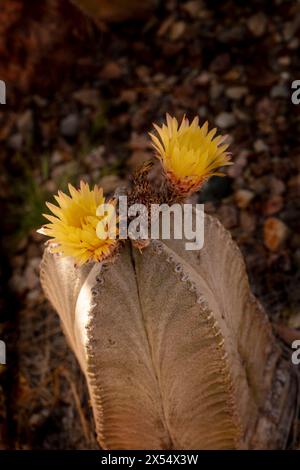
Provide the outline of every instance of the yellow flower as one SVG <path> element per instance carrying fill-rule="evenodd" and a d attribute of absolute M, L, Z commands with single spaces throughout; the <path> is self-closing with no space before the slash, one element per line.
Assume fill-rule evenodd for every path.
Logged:
<path fill-rule="evenodd" d="M 164 124 L 160 127 L 154 124 L 158 137 L 150 133 L 151 138 L 158 157 L 161 161 L 165 172 L 168 178 L 178 192 L 187 195 L 195 191 L 213 175 L 223 176 L 223 174 L 215 171 L 219 167 L 232 164 L 230 161 L 230 155 L 227 151 L 228 145 L 224 143 L 226 136 L 219 136 L 214 138 L 217 130 L 213 128 L 209 133 L 207 121 L 201 128 L 199 125 L 199 118 L 195 117 L 191 124 L 184 116 L 179 127 L 177 119 L 167 114 L 167 124 Z"/>
<path fill-rule="evenodd" d="M 75 189 L 71 184 L 68 185 L 70 196 L 60 191 L 55 198 L 59 206 L 50 203 L 46 203 L 48 207 L 54 215 L 43 214 L 50 222 L 43 227 L 40 232 L 52 238 L 52 242 L 59 245 L 53 248 L 53 252 L 59 252 L 66 256 L 72 256 L 79 265 L 89 261 L 101 261 L 112 253 L 117 244 L 116 235 L 116 226 L 112 223 L 112 213 L 103 212 L 103 216 L 96 215 L 97 208 L 106 202 L 103 194 L 103 190 L 95 185 L 94 189 L 90 189 L 88 184 L 81 181 L 79 190 Z M 99 238 L 101 231 L 103 236 Z"/>

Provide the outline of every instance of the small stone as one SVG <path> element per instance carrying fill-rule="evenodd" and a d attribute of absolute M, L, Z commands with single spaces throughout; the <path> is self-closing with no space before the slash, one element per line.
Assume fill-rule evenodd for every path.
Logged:
<path fill-rule="evenodd" d="M 263 35 L 265 33 L 267 24 L 267 18 L 263 13 L 259 13 L 250 17 L 247 22 L 247 25 L 250 31 L 254 36 L 259 37 Z"/>
<path fill-rule="evenodd" d="M 283 181 L 277 178 L 272 176 L 270 179 L 269 183 L 270 187 L 270 190 L 273 195 L 280 195 L 284 193 L 286 188 L 285 189 L 285 185 Z"/>
<path fill-rule="evenodd" d="M 179 22 L 175 22 L 172 26 L 169 33 L 169 36 L 171 40 L 175 41 L 181 38 L 184 34 L 186 30 L 186 23 L 182 21 L 177 21 Z"/>
<path fill-rule="evenodd" d="M 35 257 L 37 258 L 32 258 L 29 263 L 24 272 L 24 278 L 26 282 L 26 285 L 29 290 L 33 290 L 35 288 L 39 285 L 39 271 L 40 261 L 41 261 L 39 257 Z"/>
<path fill-rule="evenodd" d="M 223 73 L 229 69 L 231 61 L 230 56 L 230 54 L 225 52 L 225 53 L 216 56 L 211 63 L 210 66 L 211 71 L 217 73 Z"/>
<path fill-rule="evenodd" d="M 101 78 L 107 80 L 115 80 L 120 78 L 123 74 L 123 73 L 122 69 L 118 63 L 114 62 L 108 62 L 103 68 L 100 74 Z"/>
<path fill-rule="evenodd" d="M 286 84 L 279 84 L 274 86 L 273 86 L 271 90 L 271 97 L 274 98 L 286 98 L 290 95 L 290 91 Z"/>
<path fill-rule="evenodd" d="M 215 121 L 216 125 L 221 128 L 224 129 L 230 128 L 236 124 L 236 119 L 234 115 L 234 114 L 226 112 L 221 112 L 217 117 Z"/>
<path fill-rule="evenodd" d="M 298 38 L 294 37 L 296 38 L 294 38 L 289 42 L 288 47 L 289 49 L 294 50 L 299 48 L 299 46 L 300 42 Z"/>
<path fill-rule="evenodd" d="M 182 5 L 182 9 L 184 10 L 193 18 L 198 16 L 200 12 L 203 7 L 202 3 L 197 0 L 190 0 Z"/>
<path fill-rule="evenodd" d="M 65 137 L 70 138 L 74 138 L 78 134 L 79 128 L 79 118 L 78 114 L 72 113 L 67 116 L 63 119 L 62 120 L 60 124 L 60 128 L 61 134 Z"/>
<path fill-rule="evenodd" d="M 208 71 L 204 71 L 195 79 L 195 83 L 201 86 L 205 86 L 206 85 L 210 82 L 211 78 L 211 76 L 209 72 Z"/>
<path fill-rule="evenodd" d="M 287 22 L 284 24 L 283 31 L 283 36 L 286 41 L 288 41 L 292 39 L 295 34 L 297 27 L 297 23 L 293 22 Z"/>
<path fill-rule="evenodd" d="M 231 99 L 235 100 L 239 100 L 248 93 L 248 88 L 243 86 L 237 86 L 233 87 L 229 87 L 226 91 L 226 96 Z"/>
<path fill-rule="evenodd" d="M 223 94 L 224 90 L 224 85 L 216 81 L 213 81 L 211 84 L 210 91 L 210 95 L 211 99 L 216 100 Z"/>
<path fill-rule="evenodd" d="M 268 151 L 268 147 L 266 143 L 261 139 L 257 139 L 254 143 L 253 146 L 256 153 L 259 153 Z"/>
<path fill-rule="evenodd" d="M 31 132 L 32 132 L 33 126 L 33 118 L 32 111 L 29 109 L 20 115 L 17 121 L 17 126 L 20 133 L 25 135 Z"/>
<path fill-rule="evenodd" d="M 234 164 L 229 167 L 227 173 L 230 177 L 235 178 L 236 178 L 242 175 L 245 167 L 247 164 L 249 154 L 249 150 L 243 149 L 238 155 L 235 159 Z"/>
<path fill-rule="evenodd" d="M 11 264 L 14 269 L 21 268 L 23 267 L 25 261 L 25 257 L 22 255 L 16 255 L 11 258 Z"/>
<path fill-rule="evenodd" d="M 68 162 L 57 165 L 52 169 L 51 174 L 52 179 L 55 181 L 65 175 L 70 175 L 77 174 L 76 171 L 78 172 L 77 162 L 75 161 L 70 161 L 72 162 Z"/>
<path fill-rule="evenodd" d="M 300 329 L 300 311 L 294 314 L 289 318 L 288 323 L 289 327 L 294 328 Z"/>
<path fill-rule="evenodd" d="M 99 94 L 98 90 L 92 89 L 81 89 L 83 90 L 79 90 L 74 93 L 73 94 L 74 99 L 84 106 L 87 106 L 97 108 L 99 104 Z"/>
<path fill-rule="evenodd" d="M 292 177 L 288 180 L 288 187 L 291 188 L 298 188 L 300 191 L 300 174 L 298 174 Z"/>
<path fill-rule="evenodd" d="M 20 295 L 23 295 L 25 291 L 26 293 L 27 288 L 28 288 L 26 279 L 25 279 L 23 274 L 16 273 L 10 278 L 9 285 L 12 290 L 13 291 Z"/>
<path fill-rule="evenodd" d="M 248 212 L 244 210 L 243 209 L 240 213 L 240 224 L 243 230 L 247 233 L 253 233 L 256 228 L 256 220 L 255 215 Z"/>
<path fill-rule="evenodd" d="M 286 239 L 288 233 L 288 229 L 286 225 L 279 219 L 274 217 L 270 217 L 265 221 L 263 229 L 264 243 L 269 250 L 274 252 L 278 250 Z"/>
<path fill-rule="evenodd" d="M 137 93 L 135 90 L 131 89 L 126 89 L 128 90 L 122 90 L 120 96 L 120 101 L 123 102 L 130 104 L 134 103 L 137 99 Z"/>
<path fill-rule="evenodd" d="M 10 138 L 8 140 L 8 147 L 16 151 L 21 150 L 23 143 L 23 137 L 21 133 L 17 133 L 10 136 Z"/>
<path fill-rule="evenodd" d="M 38 107 L 43 108 L 47 106 L 48 102 L 45 98 L 38 95 L 33 95 L 32 99 L 33 101 Z"/>
<path fill-rule="evenodd" d="M 29 291 L 26 296 L 26 300 L 29 305 L 36 305 L 42 301 L 43 299 L 43 295 L 41 294 L 41 290 L 38 288 L 37 288 Z"/>
<path fill-rule="evenodd" d="M 105 151 L 105 147 L 103 146 L 99 146 L 91 151 L 85 158 L 84 161 L 88 168 L 92 170 L 104 168 L 102 167 L 105 165 L 105 161 L 103 156 Z"/>
<path fill-rule="evenodd" d="M 283 56 L 278 58 L 278 63 L 282 66 L 289 66 L 291 62 L 291 60 L 290 56 Z"/>
<path fill-rule="evenodd" d="M 275 195 L 270 198 L 267 201 L 264 205 L 263 208 L 263 213 L 266 215 L 272 215 L 279 212 L 282 209 L 283 205 L 283 198 L 279 195 Z"/>
<path fill-rule="evenodd" d="M 200 118 L 206 118 L 206 117 L 208 113 L 207 107 L 203 105 L 198 108 L 198 113 Z"/>
<path fill-rule="evenodd" d="M 53 165 L 62 163 L 64 160 L 64 158 L 62 152 L 58 150 L 55 150 L 52 155 L 51 157 L 51 161 Z"/>
<path fill-rule="evenodd" d="M 235 192 L 235 199 L 237 204 L 239 208 L 246 208 L 254 197 L 255 195 L 252 191 L 245 189 L 240 189 Z"/>

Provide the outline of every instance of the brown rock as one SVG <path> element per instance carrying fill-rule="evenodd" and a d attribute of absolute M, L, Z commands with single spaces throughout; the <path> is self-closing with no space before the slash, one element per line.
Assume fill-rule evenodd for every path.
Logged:
<path fill-rule="evenodd" d="M 282 209 L 283 205 L 283 198 L 279 195 L 275 195 L 273 196 L 267 200 L 263 207 L 263 213 L 266 215 L 272 215 L 278 212 Z"/>
<path fill-rule="evenodd" d="M 101 78 L 105 79 L 106 80 L 110 80 L 119 79 L 122 75 L 122 70 L 119 64 L 115 62 L 108 62 L 103 68 L 100 74 Z"/>
<path fill-rule="evenodd" d="M 235 192 L 235 199 L 237 204 L 239 208 L 246 208 L 254 197 L 254 193 L 252 191 L 244 189 L 240 189 Z"/>
<path fill-rule="evenodd" d="M 197 17 L 199 14 L 201 10 L 202 7 L 203 9 L 203 6 L 199 0 L 191 0 L 182 5 L 182 9 L 186 11 L 191 17 Z"/>
<path fill-rule="evenodd" d="M 288 229 L 286 225 L 279 219 L 274 217 L 270 217 L 265 221 L 263 229 L 264 245 L 271 251 L 277 251 L 285 240 L 288 233 Z"/>
<path fill-rule="evenodd" d="M 92 89 L 83 89 L 75 92 L 73 94 L 74 99 L 81 104 L 85 106 L 88 106 L 97 108 L 99 104 L 99 94 L 98 90 Z"/>
<path fill-rule="evenodd" d="M 248 19 L 247 25 L 252 34 L 257 37 L 262 36 L 265 32 L 267 24 L 267 18 L 263 13 L 259 13 L 252 16 Z"/>
<path fill-rule="evenodd" d="M 271 192 L 274 195 L 280 195 L 284 193 L 285 191 L 285 185 L 283 181 L 277 178 L 272 176 L 270 179 L 269 183 Z"/>
<path fill-rule="evenodd" d="M 222 112 L 216 117 L 215 122 L 217 126 L 223 129 L 226 129 L 232 127 L 236 124 L 236 119 L 234 115 L 234 114 L 226 112 Z"/>
<path fill-rule="evenodd" d="M 243 230 L 248 233 L 252 233 L 255 230 L 256 226 L 256 220 L 255 215 L 248 212 L 249 211 L 242 210 L 240 213 L 240 224 Z"/>
<path fill-rule="evenodd" d="M 235 87 L 231 87 L 227 88 L 226 93 L 226 94 L 230 99 L 237 100 L 241 99 L 244 96 L 248 93 L 248 88 L 243 86 L 233 86 Z"/>
<path fill-rule="evenodd" d="M 178 21 L 173 24 L 170 30 L 169 36 L 171 40 L 175 41 L 176 40 L 180 39 L 184 34 L 186 30 L 186 23 L 182 21 Z"/>

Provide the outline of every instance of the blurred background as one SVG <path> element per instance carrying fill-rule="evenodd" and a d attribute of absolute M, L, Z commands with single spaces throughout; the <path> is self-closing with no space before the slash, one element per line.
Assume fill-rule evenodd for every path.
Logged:
<path fill-rule="evenodd" d="M 154 121 L 161 121 L 167 111 L 180 119 L 185 112 L 190 119 L 197 115 L 230 136 L 234 164 L 227 172 L 227 178 L 212 178 L 198 197 L 199 202 L 205 202 L 206 212 L 216 215 L 231 233 L 243 252 L 253 291 L 265 306 L 272 321 L 300 328 L 300 107 L 291 103 L 291 82 L 300 78 L 300 5 L 298 1 L 187 0 L 71 0 L 0 0 L 0 79 L 6 82 L 6 105 L 0 105 L 0 158 L 1 262 L 0 339 L 6 341 L 8 364 L 0 366 L 0 449 L 97 449 L 89 403 L 84 380 L 60 330 L 58 318 L 44 297 L 39 282 L 39 265 L 45 239 L 35 231 L 43 222 L 44 203 L 59 189 L 65 189 L 68 182 L 78 184 L 80 179 L 100 184 L 108 194 L 128 181 L 132 171 L 153 155 L 147 134 Z"/>

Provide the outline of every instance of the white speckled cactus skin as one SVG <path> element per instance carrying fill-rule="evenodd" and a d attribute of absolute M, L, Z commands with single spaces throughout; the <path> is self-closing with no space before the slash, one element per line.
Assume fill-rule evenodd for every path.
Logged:
<path fill-rule="evenodd" d="M 230 235 L 216 219 L 205 215 L 205 241 L 203 249 L 197 252 L 184 250 L 184 240 L 152 241 L 142 254 L 127 242 L 113 262 L 98 263 L 75 267 L 72 259 L 55 255 L 46 247 L 41 269 L 41 280 L 44 291 L 61 318 L 63 329 L 86 377 L 92 403 L 99 443 L 105 449 L 284 449 L 292 435 L 297 408 L 298 381 L 296 373 L 273 334 L 271 326 L 262 308 L 250 291 L 242 257 Z"/>

